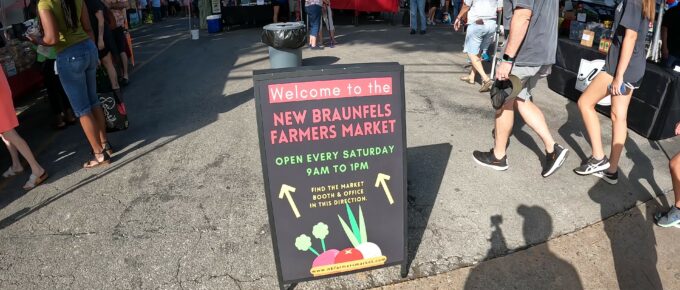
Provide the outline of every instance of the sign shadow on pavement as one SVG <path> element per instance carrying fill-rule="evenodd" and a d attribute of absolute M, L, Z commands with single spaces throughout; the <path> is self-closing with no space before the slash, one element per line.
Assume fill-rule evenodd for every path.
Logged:
<path fill-rule="evenodd" d="M 419 249 L 425 231 L 428 226 L 429 219 L 437 198 L 452 150 L 452 145 L 447 143 L 407 148 L 408 196 L 407 195 L 408 219 L 408 249 L 407 266 L 409 269 Z M 416 276 L 418 271 L 413 271 Z"/>

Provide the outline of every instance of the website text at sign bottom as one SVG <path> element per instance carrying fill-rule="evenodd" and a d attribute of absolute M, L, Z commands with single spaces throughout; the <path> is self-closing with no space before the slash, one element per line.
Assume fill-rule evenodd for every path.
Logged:
<path fill-rule="evenodd" d="M 358 270 L 372 267 L 384 265 L 387 259 L 387 256 L 382 256 L 378 257 L 370 258 L 355 261 L 351 261 L 342 263 L 325 266 L 311 268 L 310 273 L 315 277 L 322 276 L 346 272 Z"/>

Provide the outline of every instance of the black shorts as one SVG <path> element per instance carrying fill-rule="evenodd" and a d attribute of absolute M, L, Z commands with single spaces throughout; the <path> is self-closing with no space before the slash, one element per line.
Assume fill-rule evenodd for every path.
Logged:
<path fill-rule="evenodd" d="M 113 55 L 117 54 L 119 51 L 115 42 L 113 38 L 112 33 L 108 28 L 109 27 L 105 27 L 104 30 L 104 38 L 103 36 L 104 44 L 104 49 L 100 49 L 98 53 L 100 59 L 104 58 L 107 54 L 111 53 Z"/>
<path fill-rule="evenodd" d="M 119 53 L 126 52 L 127 50 L 127 40 L 125 34 L 125 29 L 122 27 L 118 27 L 112 30 L 113 39 L 115 44 L 115 47 Z"/>

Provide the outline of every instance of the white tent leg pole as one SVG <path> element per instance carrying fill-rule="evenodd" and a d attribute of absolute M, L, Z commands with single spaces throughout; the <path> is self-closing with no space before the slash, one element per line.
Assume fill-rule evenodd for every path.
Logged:
<path fill-rule="evenodd" d="M 650 44 L 650 47 L 647 53 L 646 57 L 651 60 L 655 62 L 659 62 L 659 54 L 660 32 L 663 18 L 666 6 L 665 1 L 660 5 L 660 9 L 658 13 L 657 22 L 654 28 L 654 33 L 653 38 Z"/>

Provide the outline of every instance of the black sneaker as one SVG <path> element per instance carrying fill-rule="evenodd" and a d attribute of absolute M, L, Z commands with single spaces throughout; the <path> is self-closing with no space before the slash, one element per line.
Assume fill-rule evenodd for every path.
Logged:
<path fill-rule="evenodd" d="M 591 156 L 588 160 L 583 163 L 579 168 L 574 169 L 574 173 L 581 175 L 588 175 L 608 169 L 610 165 L 609 160 L 606 156 L 601 159 L 603 160 L 598 160 Z"/>
<path fill-rule="evenodd" d="M 547 177 L 554 173 L 558 169 L 562 166 L 568 154 L 569 150 L 565 148 L 558 144 L 554 144 L 553 153 L 546 153 L 546 157 L 545 166 L 541 176 Z"/>
<path fill-rule="evenodd" d="M 416 34 L 416 30 L 415 29 L 411 29 L 410 33 L 411 35 L 415 35 Z"/>
<path fill-rule="evenodd" d="M 473 160 L 480 165 L 494 169 L 494 170 L 503 171 L 508 169 L 507 156 L 505 156 L 500 160 L 496 158 L 494 154 L 493 149 L 488 152 L 474 151 L 473 154 Z"/>
<path fill-rule="evenodd" d="M 422 35 L 426 34 L 426 30 L 421 30 L 420 33 Z"/>
<path fill-rule="evenodd" d="M 618 183 L 618 171 L 614 173 L 610 173 L 606 170 L 602 170 L 604 171 L 597 172 L 593 174 L 593 175 L 598 177 L 602 179 L 606 182 L 612 185 L 614 185 Z"/>

